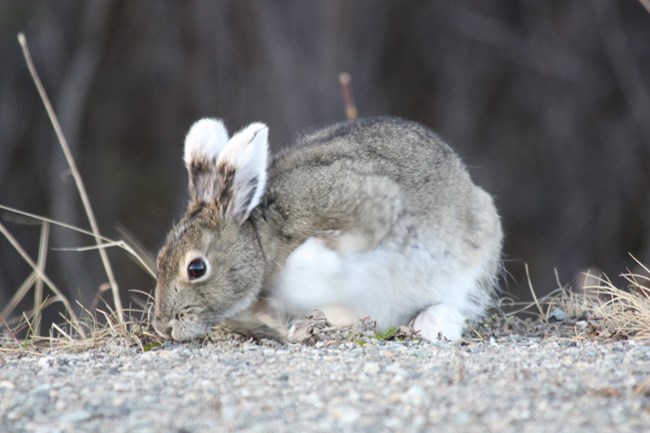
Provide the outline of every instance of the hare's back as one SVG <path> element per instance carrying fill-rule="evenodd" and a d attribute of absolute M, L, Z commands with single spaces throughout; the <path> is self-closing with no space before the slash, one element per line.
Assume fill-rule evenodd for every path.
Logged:
<path fill-rule="evenodd" d="M 297 145 L 278 157 L 275 161 L 278 169 L 285 172 L 294 169 L 316 168 L 329 165 L 337 169 L 348 169 L 373 175 L 388 176 L 403 188 L 407 194 L 427 191 L 427 196 L 431 198 L 431 193 L 442 193 L 451 189 L 458 191 L 472 185 L 464 165 L 452 149 L 435 133 L 421 124 L 393 117 L 378 117 L 340 123 L 306 134 L 299 139 Z"/>

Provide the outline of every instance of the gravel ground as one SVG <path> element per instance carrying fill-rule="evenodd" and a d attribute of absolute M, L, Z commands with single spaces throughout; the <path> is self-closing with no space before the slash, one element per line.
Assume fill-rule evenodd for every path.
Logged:
<path fill-rule="evenodd" d="M 309 345 L 235 339 L 214 342 L 168 343 L 147 352 L 118 340 L 109 340 L 98 347 L 78 353 L 59 349 L 40 354 L 2 353 L 0 371 L 0 432 L 290 432 L 376 432 L 389 431 L 412 432 L 647 432 L 650 428 L 650 345 L 626 341 L 611 342 L 509 335 L 467 344 L 431 343 L 418 340 L 359 342 L 333 340 Z"/>

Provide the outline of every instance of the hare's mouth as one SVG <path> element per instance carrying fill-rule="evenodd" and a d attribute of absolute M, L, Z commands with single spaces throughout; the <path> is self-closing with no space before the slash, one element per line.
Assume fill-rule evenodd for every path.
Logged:
<path fill-rule="evenodd" d="M 157 316 L 153 321 L 153 326 L 156 331 L 161 337 L 178 341 L 183 341 L 206 335 L 209 331 L 214 322 L 210 321 L 210 317 L 205 317 L 206 313 L 196 308 L 186 308 L 171 318 Z M 207 316 L 211 316 L 209 313 Z"/>
<path fill-rule="evenodd" d="M 211 327 L 212 326 L 202 322 L 198 322 L 183 320 L 171 320 L 169 324 L 170 327 L 169 334 L 172 340 L 179 341 L 185 341 L 200 337 L 207 335 Z"/>
<path fill-rule="evenodd" d="M 247 296 L 232 305 L 224 311 L 210 308 L 194 307 L 189 306 L 184 308 L 171 319 L 155 318 L 153 324 L 155 330 L 161 337 L 178 341 L 186 341 L 194 338 L 206 336 L 210 331 L 212 327 L 228 319 L 234 318 L 247 309 L 255 300 L 255 296 Z"/>
<path fill-rule="evenodd" d="M 191 313 L 182 314 L 178 317 L 169 321 L 168 326 L 167 338 L 177 341 L 186 341 L 194 338 L 206 336 L 214 326 L 231 317 L 230 315 L 224 315 L 223 312 L 194 308 Z"/>

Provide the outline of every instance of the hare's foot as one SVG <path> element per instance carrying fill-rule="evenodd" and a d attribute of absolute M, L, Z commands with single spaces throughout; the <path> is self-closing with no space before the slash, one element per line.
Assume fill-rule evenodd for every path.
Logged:
<path fill-rule="evenodd" d="M 413 328 L 420 333 L 420 336 L 431 341 L 436 341 L 443 337 L 449 340 L 454 341 L 461 338 L 465 322 L 465 318 L 458 309 L 450 305 L 443 304 L 439 304 L 428 307 L 417 315 L 413 322 Z"/>

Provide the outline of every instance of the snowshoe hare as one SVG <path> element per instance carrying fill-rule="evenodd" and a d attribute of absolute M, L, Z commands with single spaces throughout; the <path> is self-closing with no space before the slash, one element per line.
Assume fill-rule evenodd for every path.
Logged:
<path fill-rule="evenodd" d="M 432 131 L 416 123 L 395 118 L 373 118 L 340 123 L 301 137 L 296 145 L 269 160 L 268 129 L 263 123 L 253 123 L 230 138 L 221 120 L 201 119 L 190 128 L 185 141 L 184 159 L 189 175 L 189 203 L 186 213 L 171 231 L 157 259 L 158 281 L 155 293 L 154 329 L 164 337 L 182 341 L 206 334 L 213 325 L 244 312 L 261 297 L 277 300 L 293 315 L 330 307 L 343 308 L 359 317 L 371 317 L 380 329 L 411 323 L 423 338 L 459 340 L 467 319 L 479 319 L 494 297 L 502 247 L 502 226 L 491 196 L 474 184 L 459 157 Z"/>

